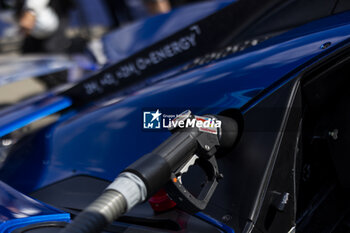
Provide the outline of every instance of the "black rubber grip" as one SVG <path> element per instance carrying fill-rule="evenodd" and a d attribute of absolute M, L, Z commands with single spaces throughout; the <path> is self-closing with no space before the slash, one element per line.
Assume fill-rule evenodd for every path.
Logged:
<path fill-rule="evenodd" d="M 220 148 L 228 149 L 232 149 L 234 147 L 235 143 L 237 140 L 239 129 L 237 121 L 232 118 L 224 116 L 218 115 L 214 115 L 216 118 L 222 122 L 221 127 L 219 134 L 219 138 Z"/>
<path fill-rule="evenodd" d="M 124 172 L 131 172 L 135 174 L 142 179 L 146 186 L 147 190 L 147 198 L 151 197 L 155 193 L 169 181 L 172 171 L 180 166 L 189 156 L 193 154 L 197 146 L 197 142 L 196 138 L 199 133 L 198 128 L 193 129 L 182 132 L 176 132 L 159 146 L 154 150 L 150 153 L 143 156 L 128 167 Z"/>
<path fill-rule="evenodd" d="M 88 211 L 84 211 L 78 215 L 73 221 L 73 222 L 67 225 L 60 233 L 97 233 L 102 231 L 103 229 L 108 223 L 106 219 L 102 214 L 95 212 Z"/>
<path fill-rule="evenodd" d="M 157 154 L 150 153 L 145 155 L 132 164 L 126 169 L 123 171 L 130 172 L 136 174 L 140 178 L 141 178 L 146 186 L 147 190 L 147 199 L 151 196 L 156 192 L 169 181 L 171 173 L 171 169 L 166 159 L 165 159 Z"/>

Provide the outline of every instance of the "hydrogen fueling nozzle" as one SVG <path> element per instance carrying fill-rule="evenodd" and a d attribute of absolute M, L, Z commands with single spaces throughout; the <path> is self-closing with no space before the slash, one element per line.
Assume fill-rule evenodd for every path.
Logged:
<path fill-rule="evenodd" d="M 62 232 L 78 233 L 97 232 L 101 231 L 103 227 L 115 220 L 136 205 L 146 200 L 163 187 L 166 187 L 170 197 L 176 202 L 179 207 L 189 212 L 197 212 L 204 209 L 209 201 L 216 187 L 221 176 L 214 156 L 218 149 L 233 147 L 237 138 L 238 132 L 238 126 L 236 121 L 229 117 L 216 115 L 194 116 L 188 109 L 173 120 L 171 128 L 172 136 L 165 141 L 150 153 L 143 156 L 128 167 L 108 186 L 102 195 L 75 218 L 73 222 L 66 227 Z M 196 197 L 186 190 L 182 184 L 181 175 L 187 172 L 188 168 L 197 163 L 205 172 L 207 177 L 207 181 L 204 185 L 200 194 Z"/>

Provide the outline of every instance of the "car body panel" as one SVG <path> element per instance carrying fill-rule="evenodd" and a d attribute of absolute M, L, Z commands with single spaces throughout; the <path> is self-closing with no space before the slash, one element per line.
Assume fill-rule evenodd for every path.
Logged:
<path fill-rule="evenodd" d="M 39 56 L 20 56 L 2 55 L 0 58 L 0 86 L 10 83 L 33 77 L 43 76 L 49 74 L 65 70 L 68 70 L 77 65 L 67 57 L 63 56 L 47 56 L 43 55 Z"/>
<path fill-rule="evenodd" d="M 29 224 L 34 223 L 50 221 L 55 221 L 70 222 L 70 215 L 54 208 L 46 205 L 30 198 L 22 194 L 0 181 L 0 209 L 1 207 L 0 216 L 0 233 L 6 233 L 10 232 L 14 229 L 25 226 Z"/>
<path fill-rule="evenodd" d="M 51 153 L 47 155 L 48 164 L 45 168 L 45 174 L 41 178 L 41 183 L 37 188 L 77 173 L 88 174 L 111 180 L 125 167 L 140 156 L 148 152 L 162 141 L 169 133 L 148 132 L 142 131 L 142 108 L 159 108 L 163 107 L 180 109 L 192 108 L 201 109 L 196 114 L 208 113 L 208 109 L 214 109 L 218 112 L 229 108 L 240 109 L 261 93 L 275 84 L 283 82 L 284 78 L 298 68 L 318 59 L 322 53 L 327 52 L 320 47 L 326 42 L 332 42 L 330 49 L 335 48 L 349 38 L 350 24 L 338 27 L 299 37 L 280 43 L 274 43 L 266 47 L 260 48 L 190 71 L 176 77 L 170 78 L 125 97 L 115 99 L 110 105 L 101 102 L 90 108 L 78 113 L 73 117 L 56 125 L 51 129 L 50 134 L 47 138 Z M 133 146 L 137 140 L 138 147 Z M 181 108 L 179 103 L 183 103 Z"/>
<path fill-rule="evenodd" d="M 178 70 L 178 74 L 174 75 L 174 71 L 162 73 L 160 80 L 129 94 L 121 95 L 117 93 L 78 110 L 70 110 L 66 112 L 53 124 L 41 130 L 14 147 L 12 154 L 13 158 L 6 164 L 6 170 L 1 171 L 0 176 L 2 180 L 24 193 L 28 193 L 72 176 L 83 174 L 101 178 L 110 181 L 128 165 L 160 144 L 171 133 L 164 131 L 147 131 L 142 129 L 142 115 L 144 109 L 166 109 L 178 113 L 186 109 L 193 109 L 195 114 L 216 113 L 229 109 L 239 109 L 244 115 L 256 104 L 263 100 L 286 83 L 296 77 L 303 70 L 328 55 L 348 45 L 350 36 L 350 11 L 311 23 L 266 41 L 256 46 L 217 61 L 185 71 Z"/>

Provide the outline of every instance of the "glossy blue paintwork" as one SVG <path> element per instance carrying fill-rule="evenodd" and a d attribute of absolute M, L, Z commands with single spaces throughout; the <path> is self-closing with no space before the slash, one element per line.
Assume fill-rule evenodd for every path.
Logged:
<path fill-rule="evenodd" d="M 304 68 L 315 62 L 327 54 L 348 44 L 350 33 L 350 13 L 345 13 L 306 25 L 265 42 L 257 46 L 224 59 L 190 71 L 166 78 L 167 74 L 161 74 L 164 80 L 125 96 L 116 96 L 93 103 L 91 106 L 76 112 L 69 112 L 51 127 L 46 130 L 36 142 L 39 146 L 46 145 L 40 161 L 32 161 L 30 152 L 22 155 L 30 165 L 34 164 L 39 173 L 34 176 L 19 170 L 16 178 L 10 177 L 1 177 L 9 183 L 24 192 L 29 192 L 57 181 L 78 174 L 86 174 L 111 180 L 128 165 L 144 154 L 150 151 L 171 134 L 167 132 L 150 132 L 142 130 L 142 112 L 144 108 L 174 108 L 174 114 L 186 109 L 195 109 L 197 114 L 209 113 L 218 113 L 223 110 L 231 108 L 240 109 L 246 111 L 257 102 L 260 101 L 289 79 L 293 78 Z M 31 180 L 33 185 L 29 187 L 25 185 L 26 181 L 19 178 L 25 176 Z M 322 43 L 331 42 L 331 46 L 326 49 L 322 49 Z M 15 165 L 8 164 L 8 169 L 16 169 Z"/>
<path fill-rule="evenodd" d="M 48 206 L 30 198 L 20 193 L 9 186 L 0 181 L 0 233 L 7 233 L 19 227 L 23 227 L 29 224 L 34 223 L 50 221 L 62 221 L 66 222 L 70 221 L 70 215 L 54 208 Z"/>
<path fill-rule="evenodd" d="M 138 21 L 120 29 L 118 29 L 106 35 L 102 40 L 106 56 L 110 62 L 115 62 L 127 57 L 144 48 L 160 40 L 193 23 L 209 15 L 233 2 L 233 0 L 218 0 L 214 1 L 193 4 L 177 8 L 166 14 L 159 15 L 143 20 Z"/>
<path fill-rule="evenodd" d="M 0 226 L 0 233 L 9 233 L 16 229 L 24 227 L 33 224 L 48 222 L 69 222 L 70 217 L 68 213 L 63 213 L 59 214 L 43 215 L 38 216 L 22 218 L 15 219 L 4 223 Z"/>
<path fill-rule="evenodd" d="M 8 108 L 4 110 L 0 111 L 0 137 L 1 137 L 7 134 L 25 126 L 33 122 L 38 120 L 71 106 L 72 102 L 69 98 L 58 96 L 50 96 L 50 95 L 37 101 L 31 102 L 30 105 L 26 104 L 25 102 L 15 106 Z"/>
<path fill-rule="evenodd" d="M 177 113 L 185 109 L 198 108 L 197 114 L 209 112 L 213 113 L 230 108 L 240 109 L 261 92 L 271 87 L 285 76 L 297 68 L 317 58 L 323 53 L 327 53 L 350 37 L 350 25 L 344 25 L 335 28 L 303 35 L 293 38 L 293 31 L 274 40 L 248 51 L 229 58 L 165 80 L 130 95 L 113 100 L 109 100 L 110 104 L 102 101 L 91 107 L 77 113 L 72 117 L 62 122 L 57 123 L 46 135 L 46 143 L 50 149 L 46 155 L 41 178 L 34 189 L 47 185 L 55 181 L 77 174 L 88 174 L 111 180 L 125 167 L 142 155 L 150 151 L 168 136 L 169 132 L 146 132 L 142 130 L 142 109 L 147 107 L 152 108 L 176 108 Z M 328 41 L 333 45 L 326 50 L 320 49 L 321 45 Z M 317 22 L 312 27 L 318 27 Z M 18 182 L 15 186 L 21 188 Z M 289 40 L 283 41 L 289 36 Z"/>

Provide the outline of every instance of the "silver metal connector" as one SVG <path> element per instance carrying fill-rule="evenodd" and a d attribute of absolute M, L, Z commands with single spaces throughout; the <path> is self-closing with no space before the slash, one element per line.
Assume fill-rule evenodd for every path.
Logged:
<path fill-rule="evenodd" d="M 122 194 L 116 191 L 112 190 L 106 190 L 102 195 L 89 206 L 87 207 L 86 211 L 93 212 L 97 212 L 103 215 L 107 220 L 110 223 L 126 212 L 127 208 L 127 202 Z"/>
<path fill-rule="evenodd" d="M 146 199 L 147 195 L 147 190 L 146 186 L 142 180 L 137 176 L 134 174 L 130 172 L 123 172 L 105 189 L 108 190 L 113 190 L 118 192 L 121 193 L 124 197 L 126 201 L 127 205 L 127 211 L 134 207 L 137 204 L 142 202 Z"/>

